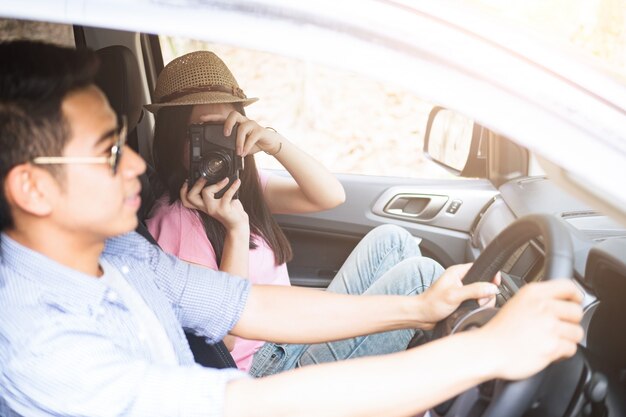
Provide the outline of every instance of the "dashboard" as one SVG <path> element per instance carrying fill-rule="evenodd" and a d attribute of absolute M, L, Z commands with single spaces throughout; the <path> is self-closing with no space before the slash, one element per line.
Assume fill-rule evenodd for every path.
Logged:
<path fill-rule="evenodd" d="M 626 416 L 626 227 L 619 224 L 585 206 L 560 190 L 543 177 L 532 177 L 511 181 L 500 188 L 500 193 L 483 212 L 471 231 L 471 244 L 474 250 L 480 252 L 503 230 L 517 218 L 534 213 L 547 213 L 561 218 L 569 231 L 574 252 L 574 278 L 585 294 L 583 326 L 586 334 L 580 349 L 587 368 L 586 384 L 591 384 L 591 377 L 604 381 L 605 391 L 600 402 L 593 403 L 595 415 Z M 545 251 L 541 238 L 522 244 L 501 269 L 502 277 L 501 293 L 498 297 L 497 304 L 502 305 L 526 283 L 542 280 Z M 578 387 L 569 411 L 575 408 L 574 401 L 590 403 L 588 389 Z"/>
<path fill-rule="evenodd" d="M 541 213 L 554 215 L 562 219 L 569 231 L 574 253 L 574 278 L 587 292 L 591 297 L 586 301 L 590 303 L 596 299 L 586 276 L 587 263 L 590 252 L 605 241 L 618 241 L 626 238 L 626 227 L 621 225 L 598 213 L 559 189 L 545 177 L 527 177 L 509 182 L 499 187 L 500 194 L 481 214 L 471 231 L 471 244 L 476 251 L 481 251 L 503 230 L 520 217 L 530 214 Z M 521 247 L 513 254 L 503 268 L 503 279 L 513 293 L 523 285 L 527 283 L 540 280 L 543 275 L 543 259 L 544 253 L 543 244 L 540 238 L 532 240 Z"/>

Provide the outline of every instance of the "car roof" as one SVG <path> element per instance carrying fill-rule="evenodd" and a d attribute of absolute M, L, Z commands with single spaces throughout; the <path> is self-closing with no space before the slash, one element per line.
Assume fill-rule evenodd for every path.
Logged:
<path fill-rule="evenodd" d="M 561 45 L 551 43 L 519 28 L 455 3 L 444 1 L 309 1 L 265 0 L 261 1 L 155 0 L 26 0 L 0 4 L 0 16 L 74 24 L 131 31 L 182 36 L 247 47 L 314 61 L 357 72 L 406 87 L 429 101 L 463 112 L 487 127 L 526 147 L 536 155 L 551 179 L 603 212 L 626 224 L 626 188 L 623 184 L 626 174 L 626 81 Z"/>

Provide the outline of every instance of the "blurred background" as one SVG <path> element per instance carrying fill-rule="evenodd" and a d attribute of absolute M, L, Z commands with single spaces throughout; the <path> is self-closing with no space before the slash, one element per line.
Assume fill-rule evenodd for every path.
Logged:
<path fill-rule="evenodd" d="M 358 75 L 308 62 L 230 46 L 178 38 L 160 37 L 165 63 L 185 53 L 201 49 L 211 50 L 219 55 L 227 64 L 248 96 L 262 99 L 246 109 L 248 116 L 263 125 L 272 126 L 325 164 L 332 172 L 406 177 L 457 178 L 425 158 L 422 153 L 423 132 L 431 104 L 423 101 L 411 93 Z M 549 42 L 555 42 L 576 50 L 626 82 L 626 0 L 457 0 L 465 6 L 472 7 L 525 28 Z M 264 167 L 281 168 L 274 159 L 263 154 L 256 154 L 259 165 Z"/>

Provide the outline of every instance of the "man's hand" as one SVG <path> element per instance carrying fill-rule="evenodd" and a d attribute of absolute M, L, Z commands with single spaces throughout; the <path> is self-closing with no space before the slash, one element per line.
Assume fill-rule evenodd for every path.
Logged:
<path fill-rule="evenodd" d="M 580 324 L 583 314 L 581 292 L 572 281 L 563 279 L 525 285 L 486 326 L 477 331 L 484 342 L 485 349 L 493 358 L 498 377 L 512 380 L 526 378 L 536 373 L 555 360 L 571 356 L 576 353 L 577 345 L 585 335 Z"/>
<path fill-rule="evenodd" d="M 498 273 L 494 278 L 493 283 L 480 282 L 467 285 L 463 285 L 462 281 L 472 264 L 455 265 L 449 268 L 442 274 L 429 289 L 424 292 L 420 297 L 423 304 L 421 317 L 423 322 L 422 328 L 427 330 L 433 328 L 435 324 L 448 316 L 456 310 L 463 301 L 470 299 L 474 299 L 478 300 L 480 304 L 495 302 L 495 295 L 499 293 L 498 286 L 500 283 L 500 276 Z"/>

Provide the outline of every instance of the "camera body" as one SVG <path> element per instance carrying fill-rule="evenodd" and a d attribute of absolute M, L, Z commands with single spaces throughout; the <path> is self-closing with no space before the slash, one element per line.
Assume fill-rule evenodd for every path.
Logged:
<path fill-rule="evenodd" d="M 239 178 L 239 173 L 244 167 L 243 157 L 236 155 L 236 144 L 237 124 L 233 129 L 230 136 L 224 136 L 224 124 L 217 122 L 204 122 L 206 123 L 188 125 L 189 153 L 189 180 L 190 188 L 201 176 L 207 180 L 207 185 L 214 184 L 226 177 L 229 179 L 228 184 L 215 194 L 215 198 L 221 198 L 234 181 Z"/>

